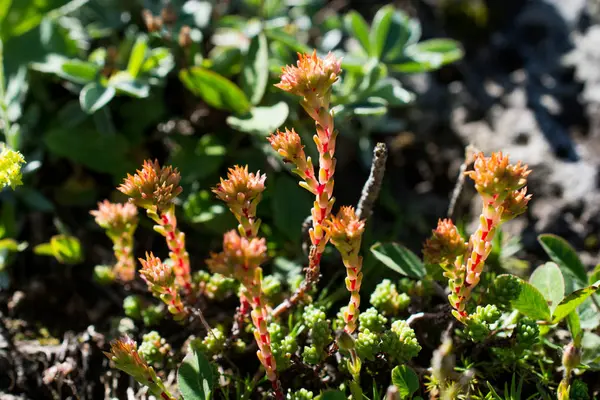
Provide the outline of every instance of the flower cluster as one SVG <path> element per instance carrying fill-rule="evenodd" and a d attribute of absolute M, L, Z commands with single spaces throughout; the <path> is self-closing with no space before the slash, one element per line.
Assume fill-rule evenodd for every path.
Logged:
<path fill-rule="evenodd" d="M 116 260 L 113 271 L 116 277 L 123 281 L 130 281 L 134 279 L 135 275 L 135 263 L 133 255 L 133 236 L 138 224 L 138 214 L 137 209 L 133 204 L 127 203 L 126 204 L 114 203 L 106 201 L 98 203 L 98 209 L 90 212 L 98 225 L 105 229 L 107 235 L 113 243 L 113 249 Z"/>
<path fill-rule="evenodd" d="M 174 208 L 174 199 L 183 191 L 179 184 L 181 178 L 179 172 L 170 166 L 161 167 L 157 161 L 150 161 L 145 161 L 141 170 L 137 170 L 135 175 L 128 174 L 123 183 L 117 189 L 131 198 L 130 202 L 139 207 L 146 209 L 148 216 L 156 223 L 154 230 L 165 237 L 170 252 L 169 256 L 173 262 L 178 285 L 185 288 L 189 292 L 191 288 L 191 282 L 189 256 L 185 247 L 185 234 L 177 228 L 177 221 Z"/>
<path fill-rule="evenodd" d="M 330 53 L 324 59 L 317 57 L 315 49 L 311 55 L 298 53 L 298 57 L 297 66 L 289 65 L 282 68 L 281 82 L 274 86 L 298 96 L 306 97 L 315 96 L 324 96 L 328 94 L 332 86 L 337 80 L 341 72 L 341 60 L 337 59 L 334 55 Z"/>
<path fill-rule="evenodd" d="M 130 197 L 132 203 L 139 207 L 146 209 L 152 209 L 156 212 L 162 212 L 171 206 L 174 199 L 183 191 L 179 185 L 180 175 L 178 171 L 169 166 L 161 168 L 157 160 L 153 161 L 147 160 L 143 163 L 142 170 L 137 170 L 135 175 L 128 174 L 124 181 L 118 188 L 118 190 Z"/>
<path fill-rule="evenodd" d="M 344 316 L 346 324 L 345 331 L 352 334 L 356 328 L 359 313 L 360 299 L 359 293 L 362 281 L 362 258 L 359 254 L 360 250 L 362 237 L 365 227 L 365 221 L 358 218 L 353 207 L 342 207 L 336 216 L 331 216 L 325 222 L 325 228 L 333 245 L 337 248 L 341 255 L 344 266 L 346 267 L 347 277 L 345 281 L 347 290 L 351 293 L 351 298 Z"/>
<path fill-rule="evenodd" d="M 426 243 L 423 251 L 426 262 L 438 264 L 445 270 L 444 275 L 448 278 L 451 291 L 449 298 L 455 317 L 464 323 L 468 316 L 465 307 L 473 289 L 478 283 L 486 260 L 492 248 L 492 241 L 499 226 L 503 223 L 523 213 L 531 196 L 526 194 L 526 183 L 530 170 L 519 162 L 515 165 L 509 163 L 508 158 L 499 153 L 493 153 L 489 158 L 480 153 L 475 156 L 474 169 L 465 173 L 475 182 L 475 187 L 484 202 L 478 229 L 471 235 L 467 244 L 461 238 L 456 228 L 450 220 L 440 220 L 431 238 Z"/>
<path fill-rule="evenodd" d="M 213 253 L 207 263 L 212 272 L 218 273 L 233 277 L 241 283 L 252 306 L 251 316 L 255 328 L 254 333 L 255 339 L 259 348 L 257 355 L 267 374 L 268 379 L 276 385 L 278 381 L 277 377 L 275 360 L 272 354 L 270 337 L 267 327 L 268 314 L 262 291 L 262 271 L 260 264 L 266 260 L 266 243 L 264 239 L 254 238 L 250 239 L 240 236 L 238 232 L 232 230 L 224 235 L 223 244 L 223 251 L 217 254 Z"/>
<path fill-rule="evenodd" d="M 180 321 L 184 319 L 188 314 L 182 302 L 175 283 L 175 274 L 172 266 L 165 264 L 151 253 L 146 253 L 146 259 L 140 259 L 142 266 L 140 273 L 147 284 L 149 289 L 154 295 L 165 303 L 169 311 L 173 316 L 175 320 Z"/>
<path fill-rule="evenodd" d="M 25 163 L 24 157 L 18 151 L 14 151 L 2 144 L 0 154 L 0 189 L 10 186 L 13 190 L 16 186 L 22 185 L 21 164 Z"/>
<path fill-rule="evenodd" d="M 148 387 L 149 391 L 158 398 L 166 400 L 175 400 L 176 398 L 168 392 L 164 384 L 156 374 L 154 370 L 139 353 L 136 342 L 126 336 L 124 338 L 111 342 L 111 351 L 104 353 L 114 364 L 117 369 L 121 370 L 134 378 L 137 382 Z"/>
<path fill-rule="evenodd" d="M 240 224 L 238 228 L 240 234 L 246 237 L 256 237 L 260 224 L 260 219 L 256 219 L 256 209 L 265 188 L 264 183 L 267 175 L 261 175 L 259 171 L 256 174 L 248 172 L 248 167 L 235 166 L 230 168 L 226 179 L 221 179 L 220 184 L 212 190 L 218 198 L 225 202 Z"/>
<path fill-rule="evenodd" d="M 305 111 L 315 122 L 316 133 L 313 138 L 319 155 L 319 170 L 316 176 L 311 159 L 305 156 L 299 135 L 293 130 L 279 131 L 268 138 L 272 147 L 288 161 L 295 165 L 294 171 L 303 181 L 299 184 L 315 195 L 315 201 L 311 211 L 312 227 L 309 232 L 314 249 L 310 254 L 309 267 L 304 284 L 298 290 L 293 299 L 299 299 L 319 278 L 321 256 L 329 239 L 323 225 L 330 213 L 334 202 L 333 193 L 334 182 L 333 178 L 336 162 L 334 157 L 337 132 L 335 131 L 333 114 L 330 108 L 331 87 L 341 73 L 341 61 L 331 54 L 322 59 L 314 51 L 312 55 L 300 54 L 297 66 L 287 66 L 283 68 L 280 84 L 275 85 L 285 91 L 302 97 L 301 104 Z M 284 309 L 275 309 L 275 315 L 281 313 Z"/>

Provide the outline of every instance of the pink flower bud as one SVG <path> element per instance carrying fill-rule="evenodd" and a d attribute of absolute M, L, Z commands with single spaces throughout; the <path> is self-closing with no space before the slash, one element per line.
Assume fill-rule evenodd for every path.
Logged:
<path fill-rule="evenodd" d="M 117 189 L 132 198 L 129 200 L 137 206 L 147 209 L 155 207 L 160 211 L 162 211 L 170 206 L 175 198 L 183 191 L 179 185 L 180 179 L 180 175 L 178 171 L 170 166 L 160 168 L 158 161 L 154 161 L 146 160 L 141 170 L 137 170 L 135 175 L 128 174 L 124 181 Z"/>

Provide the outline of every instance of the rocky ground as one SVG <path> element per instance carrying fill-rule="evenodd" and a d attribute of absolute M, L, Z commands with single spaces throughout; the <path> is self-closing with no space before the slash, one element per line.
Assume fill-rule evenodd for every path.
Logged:
<path fill-rule="evenodd" d="M 454 180 L 458 171 L 463 146 L 470 144 L 485 152 L 502 150 L 514 160 L 522 160 L 532 168 L 529 190 L 534 196 L 527 215 L 506 227 L 512 233 L 520 233 L 526 250 L 533 253 L 541 252 L 535 237 L 541 233 L 555 233 L 564 237 L 580 251 L 583 259 L 590 267 L 598 263 L 600 214 L 600 66 L 600 3 L 596 1 L 576 0 L 528 1 L 489 2 L 488 27 L 456 28 L 457 22 L 440 15 L 440 4 L 430 4 L 418 10 L 427 34 L 436 35 L 445 34 L 463 41 L 467 54 L 461 62 L 434 75 L 417 75 L 409 78 L 407 84 L 419 94 L 419 105 L 408 113 L 416 141 L 424 146 L 433 166 L 440 163 L 446 168 L 438 168 L 436 172 L 445 172 L 447 180 Z M 442 200 L 435 209 L 438 214 L 446 204 Z M 471 204 L 474 218 L 480 204 Z M 468 202 L 471 196 L 464 194 L 461 200 Z"/>

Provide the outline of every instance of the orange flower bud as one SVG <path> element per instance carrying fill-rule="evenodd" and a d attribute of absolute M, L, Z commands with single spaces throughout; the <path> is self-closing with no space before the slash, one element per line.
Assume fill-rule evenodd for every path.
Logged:
<path fill-rule="evenodd" d="M 282 72 L 281 81 L 274 86 L 290 93 L 303 97 L 311 94 L 324 95 L 328 92 L 334 82 L 336 82 L 341 72 L 341 60 L 337 59 L 333 54 L 329 53 L 324 59 L 317 57 L 315 49 L 311 55 L 298 53 L 298 57 L 297 66 L 288 65 L 282 68 Z"/>
<path fill-rule="evenodd" d="M 492 197 L 497 196 L 503 199 L 506 194 L 522 188 L 527 183 L 527 177 L 531 172 L 526 165 L 522 165 L 520 161 L 515 165 L 509 164 L 508 156 L 503 156 L 502 152 L 494 153 L 489 157 L 485 157 L 482 153 L 475 155 L 474 170 L 466 172 L 469 177 L 474 180 L 476 189 L 483 197 Z"/>
<path fill-rule="evenodd" d="M 429 264 L 452 264 L 457 257 L 464 255 L 467 249 L 467 245 L 456 227 L 450 219 L 439 219 L 437 228 L 432 231 L 432 237 L 426 241 L 423 252 L 425 262 Z"/>
<path fill-rule="evenodd" d="M 147 209 L 155 208 L 159 211 L 163 211 L 171 205 L 173 200 L 183 191 L 179 184 L 181 178 L 178 171 L 170 166 L 160 168 L 158 161 L 154 161 L 146 160 L 141 170 L 137 170 L 135 175 L 128 174 L 124 181 L 118 188 L 119 191 L 131 197 L 130 201 L 137 206 Z"/>
<path fill-rule="evenodd" d="M 131 226 L 136 226 L 138 222 L 138 213 L 135 205 L 128 203 L 123 204 L 119 203 L 112 203 L 107 200 L 98 203 L 98 209 L 89 212 L 95 219 L 96 223 L 103 228 L 109 230 L 116 232 L 122 232 L 126 230 Z"/>

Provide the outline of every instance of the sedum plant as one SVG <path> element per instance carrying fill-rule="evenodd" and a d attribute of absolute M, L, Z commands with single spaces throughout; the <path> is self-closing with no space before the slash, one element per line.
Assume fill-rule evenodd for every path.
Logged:
<path fill-rule="evenodd" d="M 127 373 L 156 396 L 171 400 L 179 392 L 185 400 L 228 397 L 325 398 L 380 399 L 385 390 L 387 398 L 409 399 L 430 398 L 435 399 L 498 398 L 498 391 L 478 376 L 497 376 L 508 368 L 526 381 L 546 380 L 533 386 L 545 398 L 584 398 L 589 390 L 577 376 L 582 366 L 585 334 L 576 308 L 592 298 L 600 283 L 579 282 L 580 289 L 567 294 L 561 266 L 567 247 L 558 252 L 556 238 L 540 239 L 554 261 L 536 268 L 528 283 L 520 277 L 484 268 L 501 225 L 525 212 L 529 199 L 525 187 L 530 170 L 520 163 L 512 164 L 503 153 L 477 154 L 472 169 L 464 173 L 473 180 L 483 205 L 478 227 L 466 241 L 451 219 L 442 219 L 424 246 L 424 260 L 397 244 L 377 244 L 370 249 L 374 257 L 403 276 L 368 280 L 373 264 L 363 263 L 363 243 L 367 221 L 352 206 L 342 206 L 334 213 L 333 183 L 336 137 L 330 103 L 331 87 L 341 74 L 340 64 L 333 54 L 321 59 L 314 53 L 300 55 L 296 67 L 285 67 L 278 87 L 300 97 L 302 106 L 315 123 L 318 166 L 305 153 L 299 135 L 291 128 L 268 136 L 268 142 L 293 168 L 292 172 L 301 177 L 300 186 L 314 195 L 308 239 L 311 246 L 302 285 L 286 285 L 275 275 L 264 276 L 263 270 L 270 267 L 277 248 L 270 247 L 271 230 L 261 224 L 258 205 L 269 192 L 266 174 L 250 171 L 248 166 L 233 166 L 211 191 L 234 215 L 238 227 L 224 233 L 220 250 L 212 253 L 203 266 L 190 265 L 183 234 L 177 226 L 174 200 L 181 192 L 179 171 L 147 160 L 134 176 L 129 175 L 119 189 L 130 196 L 130 204 L 144 208 L 155 224 L 154 229 L 165 237 L 170 256 L 165 261 L 148 251 L 139 271 L 150 292 L 162 302 L 174 319 L 184 326 L 198 327 L 196 318 L 204 324 L 203 336 L 190 333 L 188 353 L 179 365 L 177 388 L 169 389 L 151 365 L 170 368 L 182 351 L 155 330 L 143 336 L 140 349 L 131 338 L 117 339 L 107 354 L 117 368 Z M 344 265 L 346 283 L 330 296 L 317 296 L 321 266 Z M 239 308 L 227 318 L 209 314 L 212 303 L 228 301 L 228 294 L 238 295 Z M 559 354 L 547 344 L 561 322 L 566 320 L 571 339 L 556 335 L 565 347 Z M 535 360 L 562 365 L 560 383 L 538 368 Z M 140 320 L 142 300 L 133 296 L 126 303 L 126 314 Z M 433 353 L 429 368 L 418 368 L 425 346 Z M 231 359 L 255 353 L 255 362 L 241 365 Z M 361 313 L 361 297 L 370 300 Z M 513 394 L 525 390 L 516 386 L 513 374 Z M 326 251 L 330 242 L 338 254 Z M 348 295 L 347 305 L 339 300 Z M 92 213 L 98 218 L 100 209 Z"/>

